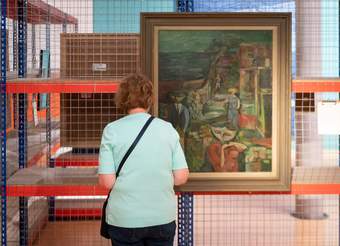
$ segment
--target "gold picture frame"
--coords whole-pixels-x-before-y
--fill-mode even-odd
[[[208,191],[212,192],[225,191],[289,191],[291,179],[290,128],[291,62],[291,13],[192,13],[188,14],[170,13],[141,13],[141,70],[153,80],[155,91],[155,103],[153,113],[171,122],[178,131],[191,171],[188,183],[180,187],[179,191]]]

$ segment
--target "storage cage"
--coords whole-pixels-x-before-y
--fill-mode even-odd
[[[188,14],[193,13],[227,13],[231,12],[272,13],[289,12],[292,17],[291,52],[292,56],[291,131],[291,188],[289,192],[261,191],[256,192],[180,191],[176,192],[178,199],[176,245],[230,245],[241,246],[302,245],[335,246],[340,245],[339,233],[340,223],[340,154],[339,133],[321,134],[318,130],[318,124],[336,121],[340,115],[323,114],[322,107],[326,105],[339,105],[340,83],[339,23],[340,3],[334,0],[313,0],[309,1],[281,0],[240,1],[234,0],[113,0],[1,0],[1,208],[1,245],[110,245],[109,241],[99,236],[99,228],[102,204],[108,192],[97,184],[98,151],[102,131],[106,124],[124,116],[116,106],[114,100],[119,84],[126,74],[142,71],[140,25],[140,13],[147,12]],[[177,65],[184,72],[186,67]],[[253,64],[243,64],[244,68]]]

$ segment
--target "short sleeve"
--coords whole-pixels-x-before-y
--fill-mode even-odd
[[[184,153],[179,140],[179,136],[177,132],[174,129],[176,136],[175,141],[176,141],[174,149],[172,155],[172,170],[175,170],[188,168]]]
[[[114,134],[112,131],[110,132],[108,127],[105,127],[102,136],[100,148],[99,153],[99,164],[98,173],[101,174],[111,174],[115,173],[115,165],[113,157],[113,146]]]

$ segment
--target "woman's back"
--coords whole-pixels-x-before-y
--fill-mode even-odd
[[[151,226],[169,223],[176,219],[176,198],[173,189],[173,170],[182,169],[187,167],[184,155],[179,143],[179,136],[171,124],[160,119],[156,118],[152,122],[126,161],[115,183],[110,195],[110,199],[106,211],[107,217],[106,219],[109,224],[122,227],[131,228]],[[115,173],[121,160],[143,126],[150,116],[146,113],[131,114],[111,123],[104,129],[99,158],[100,164],[98,173],[105,174]]]

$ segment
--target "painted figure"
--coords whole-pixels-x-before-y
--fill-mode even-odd
[[[188,96],[187,100],[191,119],[196,120],[200,120],[203,116],[203,106],[200,94],[198,92],[194,91],[192,91]]]
[[[219,91],[221,87],[222,81],[220,74],[217,74],[215,80],[215,92],[218,92]]]
[[[221,144],[226,143],[233,140],[235,137],[237,132],[233,130],[231,130],[226,127],[215,126],[211,126],[210,128],[213,135]]]
[[[246,146],[242,144],[234,142],[230,142],[230,143],[222,145],[219,143],[214,143],[209,146],[207,150],[208,156],[209,161],[212,166],[214,171],[217,172],[239,172],[239,165],[238,160],[240,153],[244,151],[246,148]]]
[[[170,96],[173,102],[173,103],[169,105],[168,116],[168,120],[172,123],[173,127],[179,131],[184,133],[186,132],[189,125],[190,119],[190,114],[188,108],[181,102],[185,99],[185,94],[183,93],[174,93],[170,95]]]
[[[227,110],[227,122],[228,128],[232,129],[234,130],[239,128],[239,116],[240,100],[237,96],[236,93],[237,93],[237,89],[235,88],[229,88],[228,90],[228,94],[226,102],[227,102],[227,106],[226,104]]]

